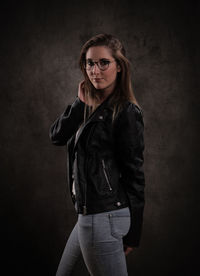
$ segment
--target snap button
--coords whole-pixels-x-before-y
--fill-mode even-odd
[[[100,114],[99,119],[103,119],[103,116],[101,115]]]
[[[116,204],[117,206],[121,206],[121,202],[117,202]]]

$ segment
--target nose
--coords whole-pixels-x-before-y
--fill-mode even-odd
[[[92,73],[95,74],[96,74],[100,72],[100,70],[97,64],[95,63],[92,69]]]

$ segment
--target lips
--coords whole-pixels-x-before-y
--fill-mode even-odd
[[[93,80],[96,82],[98,82],[102,80],[102,78],[94,78]]]

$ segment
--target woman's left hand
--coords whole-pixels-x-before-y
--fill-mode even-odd
[[[131,247],[130,247],[126,245],[124,245],[124,251],[126,256],[135,248]]]

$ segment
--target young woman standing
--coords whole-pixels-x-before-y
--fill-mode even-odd
[[[50,127],[50,139],[54,145],[67,145],[68,153],[68,179],[71,197],[78,215],[78,220],[71,233],[64,250],[57,272],[56,276],[66,276],[71,274],[77,260],[82,255],[90,275],[97,276],[128,276],[125,256],[139,245],[142,228],[144,204],[144,191],[145,181],[143,165],[144,138],[143,134],[144,130],[143,113],[134,96],[131,83],[130,64],[126,56],[125,50],[121,42],[115,37],[109,34],[100,34],[93,37],[84,44],[81,51],[79,63],[85,79],[79,83],[78,95],[73,103],[69,105]]]

